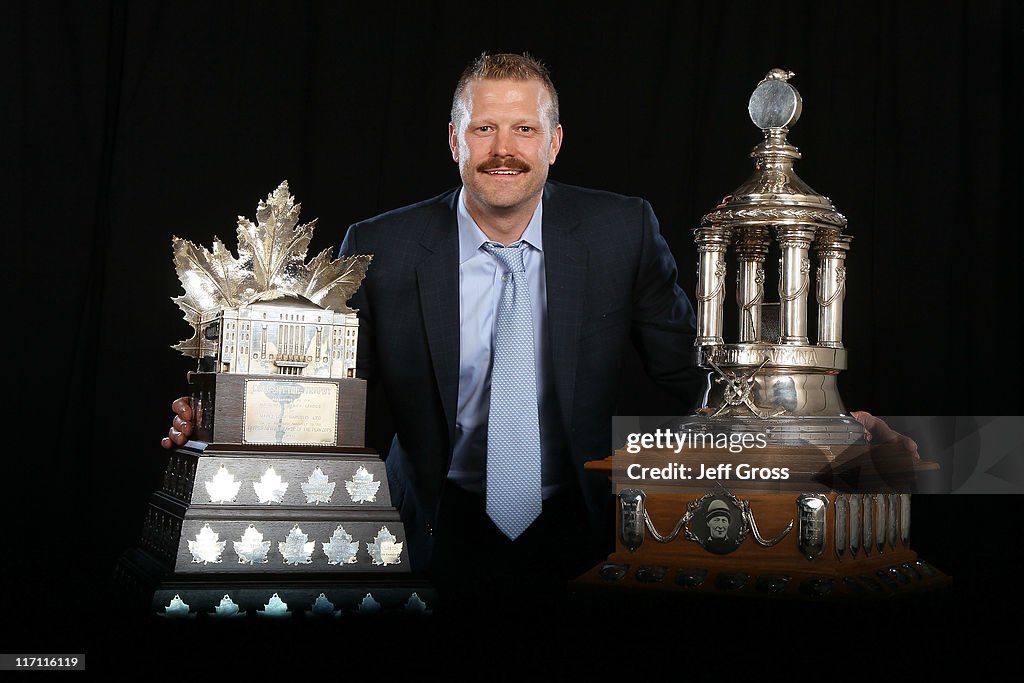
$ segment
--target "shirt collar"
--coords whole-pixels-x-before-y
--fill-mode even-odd
[[[460,264],[465,262],[474,256],[481,248],[484,243],[490,241],[482,231],[469,213],[465,203],[464,191],[460,190],[457,205],[457,215],[460,250]],[[520,241],[524,242],[539,251],[543,251],[542,225],[543,201],[538,204]]]

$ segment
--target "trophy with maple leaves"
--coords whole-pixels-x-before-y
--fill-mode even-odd
[[[170,452],[160,488],[151,496],[140,549],[128,557],[128,567],[161,579],[151,602],[160,614],[171,616],[259,613],[340,613],[346,604],[353,610],[424,609],[424,587],[410,576],[403,524],[391,503],[383,461],[364,445],[365,381],[355,377],[358,318],[346,303],[357,290],[373,257],[357,256],[332,260],[328,249],[305,261],[315,222],[299,225],[299,209],[285,181],[257,206],[257,222],[239,217],[237,258],[215,237],[212,251],[174,236],[174,263],[185,294],[174,299],[193,329],[193,337],[172,347],[198,360],[198,371],[189,374],[194,418],[191,442]]]

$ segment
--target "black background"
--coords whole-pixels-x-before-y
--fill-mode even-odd
[[[149,495],[159,482],[159,440],[193,363],[168,347],[191,334],[171,298],[182,293],[171,259],[172,234],[208,247],[216,234],[234,251],[237,216],[255,217],[256,204],[285,179],[302,207],[302,222],[318,219],[310,255],[336,247],[350,223],[442,192],[459,183],[446,143],[452,89],[465,63],[482,51],[528,51],[549,63],[560,97],[565,139],[552,179],[650,199],[679,264],[683,290],[694,292],[696,256],[691,236],[701,217],[751,174],[750,150],[761,138],[745,112],[749,93],[771,67],[791,69],[805,108],[788,139],[804,153],[796,172],[847,216],[854,240],[849,257],[844,339],[851,368],[839,377],[846,406],[885,415],[1020,415],[1019,363],[1007,362],[1019,344],[1020,178],[1012,134],[1021,125],[1018,105],[1020,2],[692,2],[577,4],[456,3],[114,2],[15,2],[4,30],[7,144],[16,158],[14,175],[4,184],[15,210],[4,222],[6,251],[19,263],[7,297],[19,302],[6,327],[9,364],[16,370],[8,403],[8,487],[21,494],[8,517],[5,597],[19,631],[5,651],[90,651],[95,666],[128,660],[123,631],[103,621],[105,608],[96,590],[122,551],[136,543]],[[948,606],[952,634],[967,633],[965,609],[983,606],[1021,566],[1005,554],[1019,545],[1011,531],[1015,497],[915,497],[915,542],[921,554],[959,579]],[[621,414],[671,414],[678,406],[645,380],[631,357],[624,378]],[[369,437],[380,449],[388,418],[374,410]],[[910,612],[901,627],[931,633],[937,625]],[[150,651],[143,636],[135,653],[142,663]]]

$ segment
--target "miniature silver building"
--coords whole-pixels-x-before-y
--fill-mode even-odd
[[[199,360],[199,370],[208,372],[336,378],[355,378],[358,318],[345,303],[358,288],[371,259],[367,255],[332,261],[327,249],[306,264],[305,257],[316,222],[297,225],[301,206],[294,203],[286,181],[257,206],[257,224],[241,216],[238,222],[238,259],[233,256],[219,239],[215,239],[212,252],[178,237],[173,238],[174,262],[185,294],[174,299],[195,331],[192,338],[173,347]]]

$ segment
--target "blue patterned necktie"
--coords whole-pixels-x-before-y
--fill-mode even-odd
[[[489,517],[508,538],[515,540],[541,514],[541,456],[532,310],[528,283],[524,265],[525,245],[521,242],[507,248],[493,243],[485,243],[484,248],[496,257],[504,267],[503,288],[496,314],[488,425],[486,483],[486,510]]]

